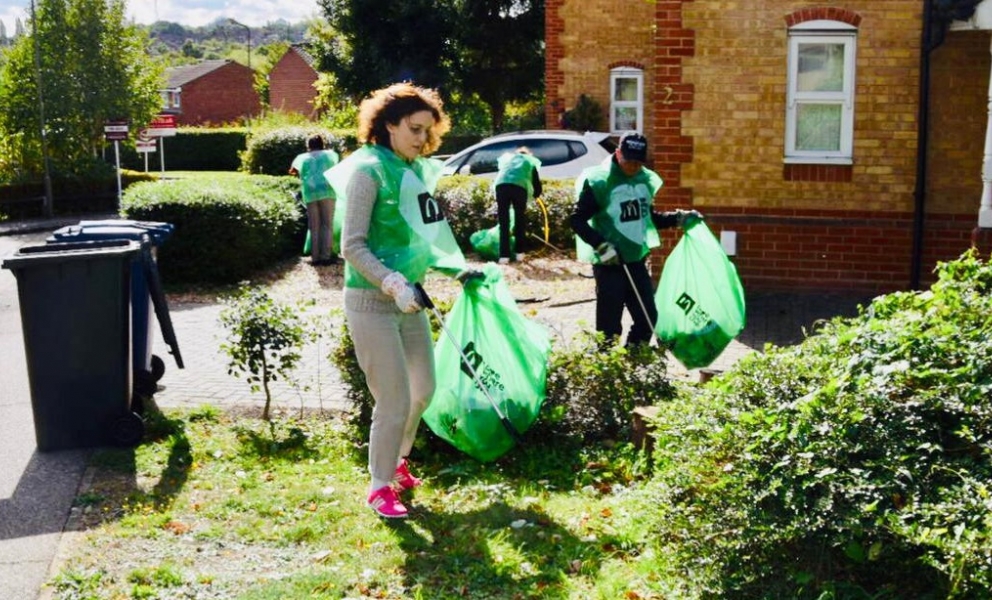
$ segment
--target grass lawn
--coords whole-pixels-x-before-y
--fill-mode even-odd
[[[637,475],[645,466],[628,446],[583,451],[524,444],[492,464],[482,464],[454,451],[425,430],[414,455],[414,468],[426,484],[410,493],[411,517],[404,521],[382,521],[367,506],[366,446],[355,443],[340,418],[317,415],[268,425],[256,419],[204,409],[165,413],[151,423],[150,441],[133,450],[105,450],[95,456],[92,483],[78,499],[70,537],[53,583],[56,598],[235,598],[256,599],[327,598],[667,598],[672,587],[659,577],[663,569],[638,523]]]

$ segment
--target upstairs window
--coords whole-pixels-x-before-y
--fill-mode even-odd
[[[790,29],[789,34],[786,142],[786,162],[803,163],[852,164],[854,110],[854,85],[856,42],[856,29],[848,24],[834,21],[819,20],[804,22]]]
[[[611,70],[610,87],[611,91],[610,120],[609,126],[612,133],[620,133],[630,130],[643,132],[643,70],[629,67],[619,67]]]
[[[162,108],[165,110],[175,110],[181,108],[181,88],[176,88],[174,89],[163,90],[160,92],[162,99]]]

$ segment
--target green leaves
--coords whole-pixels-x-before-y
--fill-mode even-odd
[[[314,335],[306,326],[297,309],[275,302],[266,292],[259,288],[243,286],[220,313],[220,321],[228,331],[228,339],[220,347],[230,358],[228,371],[231,375],[244,377],[253,391],[264,391],[266,399],[262,419],[269,420],[271,400],[270,383],[282,379],[290,379],[295,368],[302,357],[302,347]]]
[[[992,561],[988,560],[992,521],[988,491],[992,475],[992,302],[992,266],[969,253],[940,267],[938,282],[928,292],[891,294],[877,298],[854,319],[835,319],[795,348],[773,348],[744,360],[681,410],[692,410],[693,416],[665,412],[658,418],[660,440],[673,441],[657,446],[659,464],[680,465],[690,473],[661,472],[658,485],[681,485],[687,491],[659,524],[661,531],[682,530],[691,542],[680,547],[691,569],[718,566],[701,585],[719,587],[721,596],[814,597],[839,589],[840,579],[860,589],[865,597],[897,591],[900,597],[988,595],[992,589]],[[687,422],[721,420],[726,426],[709,430],[686,427]],[[732,537],[710,535],[710,531],[740,531]]]

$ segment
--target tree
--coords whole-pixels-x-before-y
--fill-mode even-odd
[[[329,72],[342,93],[354,98],[363,97],[373,90],[398,81],[409,80],[419,85],[437,88],[446,101],[457,100],[460,105],[469,106],[476,98],[488,107],[493,130],[502,128],[507,102],[533,99],[543,91],[544,0],[318,0],[330,27],[316,32],[317,42],[315,49],[321,71]]]
[[[320,52],[320,70],[330,72],[343,92],[353,97],[362,97],[372,90],[400,81],[412,81],[418,85],[436,88],[444,95],[451,82],[450,71],[454,48],[451,41],[455,33],[454,26],[453,0],[318,0],[333,32]]]
[[[40,151],[41,139],[38,74],[41,78],[49,153],[56,171],[76,173],[92,164],[99,155],[104,142],[103,124],[109,120],[127,120],[134,130],[146,125],[161,107],[162,70],[145,54],[149,39],[136,25],[126,23],[124,0],[39,0],[36,9],[36,19],[30,34],[18,38],[10,49],[5,63],[0,71],[0,132],[10,140],[22,168],[30,175],[41,173]],[[36,55],[41,69],[35,68]]]
[[[509,101],[524,101],[532,98],[543,90],[544,76],[544,0],[461,0],[458,12],[458,49],[454,72],[462,92],[474,94],[489,107],[493,131],[502,131],[506,106]]]

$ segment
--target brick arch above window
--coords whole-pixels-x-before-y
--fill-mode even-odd
[[[792,27],[799,24],[807,21],[822,20],[829,20],[842,22],[858,28],[862,19],[861,15],[853,11],[837,7],[810,7],[795,11],[785,17],[785,21],[788,27]]]
[[[634,61],[624,60],[613,62],[608,64],[607,69],[625,68],[623,67],[638,69],[643,71],[646,70],[645,66],[641,63]]]

